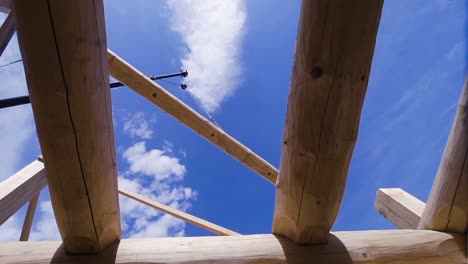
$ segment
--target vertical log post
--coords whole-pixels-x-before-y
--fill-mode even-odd
[[[121,234],[116,171],[116,164],[107,54],[107,48],[103,4],[103,0],[41,0],[27,1],[15,0],[13,5],[16,18],[19,43],[24,64],[27,82],[39,140],[43,154],[52,204],[60,233],[62,237],[66,252],[74,254],[87,254],[100,252],[110,244],[119,239]]]
[[[273,223],[273,233],[284,236],[300,244],[326,243],[330,229],[338,212],[343,194],[350,161],[357,137],[361,110],[368,83],[373,54],[383,1],[377,0],[350,1],[344,0],[304,0],[302,4],[294,58],[283,139],[279,177],[276,186],[276,200]]]

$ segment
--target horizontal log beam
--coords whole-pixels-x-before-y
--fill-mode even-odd
[[[457,111],[435,179],[420,222],[418,226],[419,229],[427,229],[448,232],[453,232],[466,233],[468,230],[468,74],[467,74],[461,96],[459,100]]]
[[[47,181],[43,163],[39,161],[33,161],[33,162],[13,175],[9,177],[0,183],[0,225],[3,223],[23,206],[32,199],[47,185]]]
[[[464,235],[458,234],[454,235],[432,231],[408,230],[388,230],[380,231],[337,232],[329,235],[327,245],[298,246],[286,239],[272,235],[254,235],[219,237],[220,236],[208,237],[161,238],[147,239],[124,239],[110,247],[99,255],[77,256],[65,254],[60,242],[6,242],[0,243],[0,262],[5,263],[150,263],[167,263],[190,264],[199,263],[226,264],[231,263],[246,264],[283,263],[345,264],[356,263],[363,264],[402,263],[423,264],[465,263],[465,250],[466,244]]]
[[[171,94],[159,85],[140,72],[110,50],[108,51],[109,69],[110,73],[113,77],[127,86],[167,113],[205,139],[237,160],[244,165],[257,173],[268,181],[274,184],[278,174],[278,170],[266,161],[246,147],[222,130]]]
[[[415,197],[399,188],[390,188],[386,189],[379,189],[376,196],[374,207],[376,211],[400,229],[417,229],[419,222],[424,210],[425,204]]]
[[[120,239],[121,229],[117,185],[116,163],[108,66],[103,0],[82,0],[78,1],[48,0],[39,0],[29,1],[15,0],[13,8],[16,17],[17,33],[39,141],[44,158],[51,201],[59,231],[64,242],[64,246],[68,253],[79,254],[97,253],[110,244]]]
[[[240,234],[223,227],[189,214],[166,205],[150,199],[138,194],[130,192],[126,190],[119,188],[119,193],[134,200],[156,209],[160,211],[192,224],[201,228],[219,235],[226,236],[240,235]]]

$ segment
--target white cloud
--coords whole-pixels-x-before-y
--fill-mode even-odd
[[[18,106],[6,109],[0,109],[0,144],[2,147],[0,154],[0,182],[20,168],[22,155],[28,142],[35,135],[34,122],[30,105]],[[17,63],[0,68],[0,78],[1,82],[0,89],[0,99],[8,98],[17,96],[28,95],[27,88],[23,67],[21,63]],[[0,66],[16,60],[21,59],[21,57],[16,36],[13,37],[0,59]],[[0,13],[0,24],[2,24],[7,15]]]
[[[175,177],[175,180],[181,180],[186,172],[185,166],[180,164],[178,158],[173,157],[166,155],[167,151],[158,149],[146,150],[145,142],[138,142],[124,151],[123,156],[130,164],[129,172],[134,173],[141,173],[141,174],[154,177],[158,181],[164,180],[170,177]]]
[[[182,0],[168,0],[167,4],[171,13],[171,29],[180,34],[186,47],[181,63],[183,68],[188,70],[189,74],[186,80],[189,90],[208,112],[214,112],[225,98],[231,95],[238,86],[242,67],[240,61],[241,43],[245,30],[245,23],[247,15],[244,0],[238,0],[226,1],[222,0],[204,1]]]
[[[165,204],[177,209],[184,211],[189,209],[193,200],[196,199],[197,192],[180,184],[187,172],[185,167],[173,153],[174,143],[163,139],[163,145],[159,148],[147,149],[145,141],[138,142],[130,146],[123,150],[122,155],[126,162],[125,170],[119,177],[119,187],[126,190],[143,195],[148,198]],[[185,223],[179,219],[163,214],[157,210],[149,207],[124,196],[120,196],[120,205],[123,235],[125,237],[152,237],[181,236],[185,234]],[[143,123],[147,122],[143,114],[138,122]]]
[[[154,237],[180,236],[184,236],[185,232],[184,231],[185,226],[185,222],[179,219],[173,217],[169,215],[164,215],[160,217],[155,221],[151,222],[148,221],[144,223],[144,228],[130,236],[131,238]]]
[[[18,241],[20,236],[21,231],[21,227],[20,220],[17,220],[17,217],[18,216],[14,215],[11,217],[5,222],[0,226],[0,241]]]
[[[151,127],[151,124],[155,122],[155,120],[153,119],[148,120],[145,118],[145,114],[142,112],[138,112],[126,118],[125,119],[123,125],[123,131],[132,138],[149,139],[151,138],[154,132]]]
[[[40,215],[36,222],[30,235],[30,240],[61,240],[60,233],[59,233],[50,199],[46,201],[42,201],[39,206],[39,211]]]
[[[0,144],[2,147],[0,154],[0,181],[2,181],[20,169],[22,165],[23,152],[27,149],[28,142],[32,139],[35,134],[34,122],[30,105],[25,106],[18,106],[6,109],[0,109]],[[21,63],[16,63],[0,68],[0,99],[26,95],[28,94],[24,71],[23,67]],[[22,212],[14,215],[0,226],[0,240],[5,241],[11,240],[16,241],[19,239],[23,220],[20,216]],[[9,44],[0,58],[0,65],[2,65],[21,59],[18,43],[15,34]],[[0,26],[7,16],[0,13]]]
[[[35,216],[33,220],[33,223],[29,238],[30,241],[45,240],[61,240],[61,239],[55,219],[53,211],[50,200],[46,200],[41,202],[36,210]],[[20,237],[21,232],[24,220],[24,212],[27,206],[27,203],[24,208],[17,213],[11,217],[4,223],[0,227],[0,241],[18,241]]]

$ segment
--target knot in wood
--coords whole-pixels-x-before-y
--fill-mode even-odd
[[[319,78],[323,75],[323,71],[321,67],[317,66],[315,66],[310,72],[310,76],[311,76],[313,80],[315,80]]]

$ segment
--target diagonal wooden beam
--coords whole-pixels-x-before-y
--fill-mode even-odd
[[[9,13],[11,11],[12,7],[12,0],[0,0],[0,12],[5,13]]]
[[[1,57],[3,53],[11,39],[14,34],[16,28],[15,23],[15,17],[13,12],[9,12],[8,16],[7,17],[3,23],[0,28],[0,55]]]
[[[377,193],[374,205],[376,211],[400,229],[417,229],[419,222],[424,210],[425,204],[415,197],[399,188],[389,188],[385,189],[379,189]]]
[[[19,44],[22,56],[39,141],[44,158],[51,200],[60,233],[64,242],[64,247],[67,252],[77,254],[97,253],[120,238],[121,231],[118,198],[114,137],[107,56],[107,48],[103,4],[103,0],[43,0],[27,1],[15,0],[14,4]]]
[[[20,241],[28,241],[33,221],[39,197],[39,192],[34,198],[30,200],[27,210],[25,218],[20,236]]]
[[[244,165],[257,173],[271,183],[275,183],[279,171],[266,161],[216,126],[167,91],[158,84],[154,82],[111,51],[109,49],[108,53],[109,67],[109,71],[112,76],[130,88],[189,128],[209,142],[216,146],[240,162]]]
[[[206,230],[222,236],[226,236],[241,235],[238,233],[230,230],[221,226],[217,225],[205,220],[168,206],[135,193],[130,192],[126,190],[119,188],[119,193],[134,200],[173,216],[177,218],[192,224]]]
[[[47,184],[47,180],[45,174],[44,165],[40,161],[35,161],[30,164],[13,175],[9,177],[0,183],[0,225],[3,223],[29,201],[33,199]]]
[[[276,187],[276,199],[273,222],[273,233],[285,236],[299,244],[309,244],[324,243],[337,215],[343,195],[350,162],[357,137],[362,106],[366,92],[382,7],[383,0],[346,1],[342,0],[303,0],[296,43],[281,155],[280,171]]]
[[[60,242],[43,241],[33,242],[0,242],[0,262],[5,263],[103,263],[153,263],[158,264],[167,263],[188,264],[201,263],[224,264],[228,263],[245,264],[263,264],[267,263],[278,264],[304,264],[308,263],[321,264],[328,264],[332,263],[341,264],[375,264],[392,263],[435,264],[466,263],[464,235],[458,234],[450,234],[433,231],[415,230],[386,230],[376,231],[335,232],[328,236],[328,245],[319,245],[299,246],[286,239],[272,235],[252,235],[221,237],[217,236],[207,237],[189,237],[134,239],[124,239],[106,250],[102,254],[82,256],[68,255],[64,252]]]
[[[468,232],[468,74],[467,76],[459,102],[457,111],[440,164],[425,209],[418,227],[420,229],[428,229],[442,231],[464,233]]]

